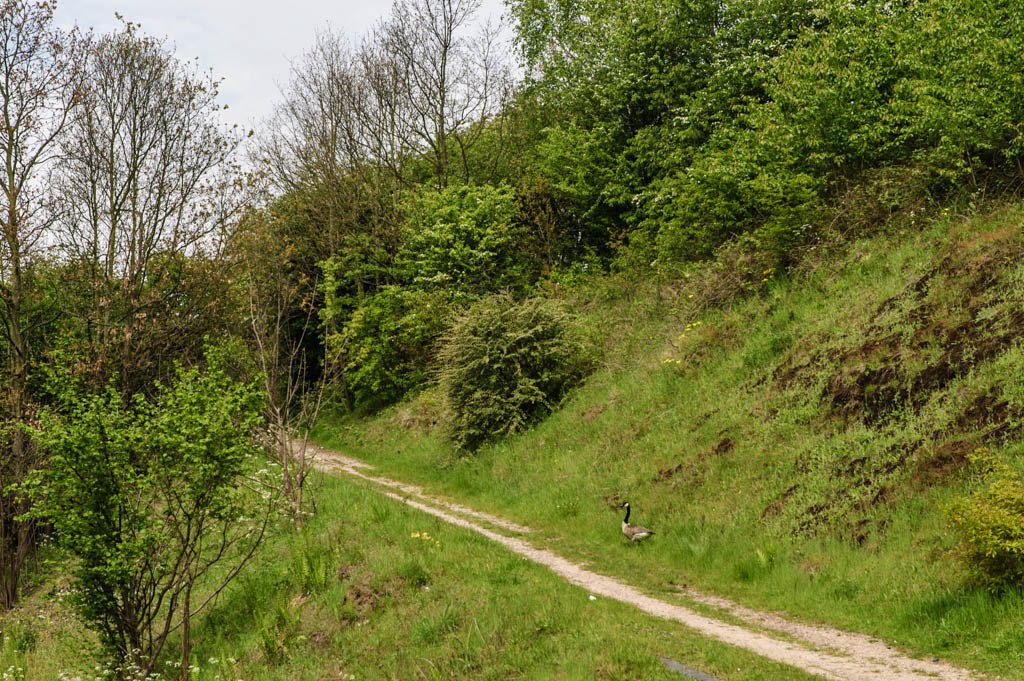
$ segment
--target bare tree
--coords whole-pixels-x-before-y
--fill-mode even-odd
[[[317,320],[313,297],[317,288],[316,282],[304,282],[290,271],[289,254],[292,249],[288,236],[282,232],[271,211],[254,211],[248,218],[236,242],[246,274],[249,309],[249,322],[256,360],[262,376],[266,404],[265,415],[267,427],[262,433],[264,448],[281,469],[280,490],[297,530],[314,504],[307,483],[315,462],[314,450],[310,445],[310,433],[319,415],[331,377],[320,373],[321,367],[312,366],[306,351],[307,337],[315,333]]]
[[[364,187],[388,179],[392,194],[377,192],[379,199],[393,201],[402,188],[417,183],[409,168],[416,160],[427,159],[438,188],[447,184],[453,173],[467,180],[472,170],[469,153],[484,129],[482,123],[502,109],[510,92],[511,72],[501,55],[498,25],[474,23],[480,0],[397,0],[391,15],[354,49],[332,30],[319,33],[313,47],[295,64],[282,103],[271,122],[270,140],[262,149],[272,168],[280,190],[289,191],[315,183],[338,185],[341,178],[357,175],[361,181],[351,186]]]
[[[269,168],[274,188],[288,196],[288,209],[293,215],[293,239],[305,246],[307,259],[318,263],[340,252],[358,253],[361,260],[381,262],[355,277],[361,291],[376,286],[376,273],[384,271],[389,257],[397,247],[397,205],[403,173],[402,160],[394,149],[379,155],[380,148],[371,143],[364,114],[370,94],[360,58],[335,32],[319,32],[314,46],[293,65],[291,79],[284,93],[284,100],[275,112],[266,139],[258,151]]]
[[[11,490],[40,464],[40,456],[24,428],[33,417],[28,381],[33,365],[31,336],[33,332],[27,321],[27,272],[51,223],[43,174],[47,172],[75,101],[80,76],[81,40],[75,33],[64,33],[52,27],[54,3],[23,0],[5,0],[0,5],[0,108],[0,157],[3,164],[0,177],[0,325],[4,347],[4,381],[0,393],[3,450],[0,476],[0,605],[9,609],[18,599],[20,576],[34,542],[35,522],[22,520],[27,504]]]
[[[172,276],[180,257],[216,255],[221,236],[237,210],[238,175],[231,161],[240,139],[235,131],[223,129],[218,120],[218,82],[177,59],[161,40],[139,34],[137,26],[127,21],[120,30],[98,39],[87,66],[87,81],[64,142],[59,184],[63,208],[59,243],[69,259],[79,265],[88,302],[83,314],[95,379],[101,383],[118,374],[126,394],[140,389],[160,356],[152,352],[154,326],[181,317],[181,286]],[[166,324],[164,334],[181,334],[181,324]],[[199,312],[187,311],[200,324]]]
[[[401,94],[406,100],[410,149],[424,152],[430,161],[438,189],[446,186],[452,174],[454,160],[464,179],[469,180],[468,152],[477,140],[483,127],[478,124],[500,109],[508,92],[510,77],[509,69],[498,53],[498,29],[486,22],[474,33],[469,33],[480,4],[479,0],[397,0],[390,18],[379,27],[375,39],[399,70]]]
[[[281,189],[291,190],[335,176],[354,164],[356,157],[349,142],[355,124],[351,105],[356,76],[352,67],[353,58],[342,37],[330,30],[318,32],[314,44],[292,68],[290,82],[283,93],[284,99],[273,116],[270,134],[262,149],[273,170],[273,177]]]

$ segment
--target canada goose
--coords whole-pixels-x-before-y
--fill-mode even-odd
[[[645,527],[638,525],[629,523],[630,510],[630,505],[628,501],[623,503],[621,507],[626,510],[626,515],[622,522],[622,532],[627,538],[634,542],[640,541],[655,533],[653,531]]]

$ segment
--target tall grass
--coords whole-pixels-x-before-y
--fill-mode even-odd
[[[326,478],[321,488],[318,513],[300,533],[284,530],[268,542],[257,565],[229,587],[219,603],[193,626],[193,679],[200,681],[294,681],[326,679],[678,679],[659,659],[674,659],[723,679],[810,679],[808,675],[723,645],[707,641],[671,623],[654,620],[621,603],[597,599],[542,568],[473,533],[450,526],[353,481]],[[1,663],[23,670],[18,679],[99,678],[93,649],[64,636],[77,630],[64,609],[40,595],[50,612],[65,618],[65,627],[55,632],[33,624],[34,638],[9,620],[5,621]],[[172,645],[164,670],[167,678],[175,678],[178,669]]]
[[[946,508],[969,487],[960,449],[980,442],[1005,457],[1019,457],[1016,426],[993,436],[993,424],[971,412],[973,401],[990,393],[1012,397],[1020,390],[1005,382],[1007,364],[1024,366],[1024,357],[1014,341],[985,356],[987,338],[974,339],[980,360],[933,385],[914,378],[925,364],[949,350],[942,329],[958,328],[973,296],[988,296],[984,314],[1008,314],[1024,297],[1024,281],[1013,258],[992,256],[983,242],[1001,238],[1011,253],[1022,238],[1023,211],[1012,207],[966,220],[939,222],[923,233],[882,235],[848,244],[789,276],[768,271],[757,292],[719,309],[695,308],[690,301],[701,299],[686,282],[673,291],[609,282],[575,301],[594,342],[604,349],[604,366],[549,419],[521,435],[482,449],[473,457],[456,457],[428,418],[409,421],[407,414],[440,409],[432,393],[367,420],[336,419],[320,426],[322,443],[365,458],[383,470],[539,528],[560,551],[659,591],[690,584],[761,606],[874,634],[923,655],[948,658],[1011,678],[1024,678],[1018,626],[1024,596],[1012,590],[995,597],[973,590],[955,561]],[[659,533],[643,548],[622,544],[616,506],[630,499],[636,519]],[[877,338],[905,351],[895,368],[910,377],[858,387],[853,378],[881,376],[885,357],[867,341]],[[986,290],[957,291],[957,257],[964,258],[964,282],[976,264],[997,277]],[[875,418],[840,392],[852,385],[867,405],[892,392],[894,407]],[[927,277],[933,269],[942,280],[930,290]]]

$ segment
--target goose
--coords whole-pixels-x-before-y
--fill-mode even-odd
[[[631,509],[628,501],[623,503],[621,507],[626,510],[626,515],[622,522],[622,531],[624,535],[633,542],[640,541],[655,533],[653,531],[645,527],[638,525],[628,523]]]

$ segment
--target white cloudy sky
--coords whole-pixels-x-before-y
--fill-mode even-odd
[[[187,59],[198,58],[200,65],[222,80],[221,101],[228,105],[227,122],[254,127],[270,113],[279,96],[279,86],[287,82],[290,62],[301,56],[313,42],[316,30],[328,27],[348,35],[355,41],[389,11],[391,0],[58,0],[57,23],[68,26],[73,24],[103,32],[116,27],[115,12],[140,25],[145,33],[170,39],[180,57]],[[503,12],[502,0],[482,0],[482,14],[497,16]]]

